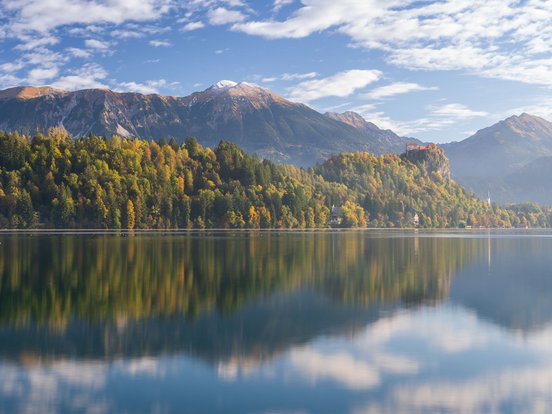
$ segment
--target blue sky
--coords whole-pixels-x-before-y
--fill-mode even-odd
[[[68,90],[101,87],[119,90],[182,96],[205,88],[221,79],[251,82],[271,89],[287,98],[306,103],[320,112],[354,110],[382,128],[390,128],[400,134],[437,142],[463,139],[479,129],[513,114],[528,112],[552,120],[552,0],[284,0],[264,1],[228,0],[0,0],[0,89],[21,85],[49,85]]]

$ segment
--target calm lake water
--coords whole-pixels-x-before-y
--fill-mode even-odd
[[[0,413],[211,413],[283,414],[316,413],[552,413],[552,232],[398,232],[368,231],[364,232],[220,232],[181,234],[0,234]]]

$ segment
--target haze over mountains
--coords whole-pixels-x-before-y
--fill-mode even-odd
[[[533,201],[552,205],[552,184],[549,177],[552,170],[552,123],[542,118],[524,113],[518,116],[512,116],[489,127],[483,129],[463,141],[442,145],[450,161],[452,174],[456,180],[481,197],[486,197],[489,192],[492,199],[499,202],[512,202]]]
[[[406,142],[411,140],[381,129],[367,122],[354,124],[335,114],[324,115],[303,104],[291,102],[268,90],[245,82],[220,81],[203,91],[194,93],[186,97],[176,97],[130,93],[120,93],[109,90],[95,89],[66,92],[47,87],[37,88],[28,87],[12,88],[0,92],[0,129],[32,133],[38,130],[45,131],[51,127],[62,126],[73,136],[83,136],[88,134],[133,136],[143,138],[174,138],[181,142],[188,136],[195,136],[203,145],[214,146],[222,139],[231,141],[248,151],[273,160],[301,165],[311,165],[337,152],[364,150],[377,154],[402,151]]]
[[[303,104],[289,101],[267,89],[244,82],[220,81],[205,90],[183,97],[122,93],[104,89],[93,89],[68,92],[48,87],[17,87],[0,91],[0,130],[18,131],[28,133],[47,130],[52,127],[62,126],[73,136],[118,134],[149,139],[174,138],[180,143],[188,136],[195,136],[205,146],[216,146],[221,139],[232,141],[249,152],[275,161],[310,166],[327,158],[332,154],[350,151],[368,151],[375,154],[403,152],[406,142],[421,142],[413,138],[401,137],[390,130],[383,130],[354,112],[322,114]],[[450,161],[453,178],[483,198],[490,192],[493,201],[504,202],[534,201],[552,205],[552,186],[548,179],[552,170],[552,123],[541,118],[524,113],[483,129],[465,140],[442,145]]]

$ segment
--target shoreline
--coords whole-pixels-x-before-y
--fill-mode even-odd
[[[463,234],[479,234],[484,233],[503,234],[514,233],[512,234],[533,233],[552,233],[552,228],[387,228],[384,227],[380,228],[318,228],[296,229],[263,228],[259,229],[226,229],[222,228],[204,229],[136,229],[132,230],[124,229],[117,230],[113,229],[54,229],[0,229],[0,235],[20,234],[25,235],[98,235],[102,234],[109,235],[146,235],[150,234],[165,235],[208,235],[209,233],[222,234],[240,233],[241,234],[275,234],[288,233],[292,234],[323,233],[369,233],[438,234],[450,233]]]

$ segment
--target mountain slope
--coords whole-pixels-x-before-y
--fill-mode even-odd
[[[494,201],[503,203],[514,202],[536,202],[552,204],[552,186],[548,181],[552,168],[552,123],[542,118],[524,113],[518,116],[513,116],[481,130],[463,141],[442,145],[450,161],[452,174],[455,179],[480,197],[486,198],[489,192]]]
[[[370,136],[377,136],[378,138],[379,149],[377,153],[395,152],[399,153],[403,152],[407,143],[416,143],[421,144],[422,142],[413,138],[400,137],[397,134],[390,130],[382,130],[373,123],[367,121],[359,114],[351,111],[347,111],[343,113],[327,112],[324,114],[330,118],[350,125]]]
[[[472,136],[462,141],[443,145],[447,156],[450,160],[452,173],[456,177],[504,177],[537,158],[544,156],[552,156],[552,124],[542,118],[524,113],[518,116],[513,116],[481,130]]]
[[[493,200],[500,203],[527,202],[535,202],[547,205],[552,205],[552,182],[549,177],[552,177],[552,157],[540,157],[504,177],[463,177],[461,180],[462,184],[478,195],[484,196],[489,192]]]
[[[291,102],[266,89],[244,82],[220,81],[209,88],[186,97],[176,97],[130,93],[120,93],[108,90],[96,89],[67,92],[45,87],[38,88],[22,87],[0,91],[0,129],[28,133],[47,130],[51,127],[63,126],[72,136],[84,136],[90,133],[101,135],[119,134],[125,137],[131,136],[150,139],[169,138],[173,137],[180,143],[188,136],[196,136],[203,145],[214,146],[222,139],[234,142],[250,152],[254,152],[264,158],[309,166],[337,152],[361,150],[378,154],[403,150],[405,140],[390,131],[384,131],[369,123],[370,127],[359,128],[335,116],[325,116],[305,105]]]

